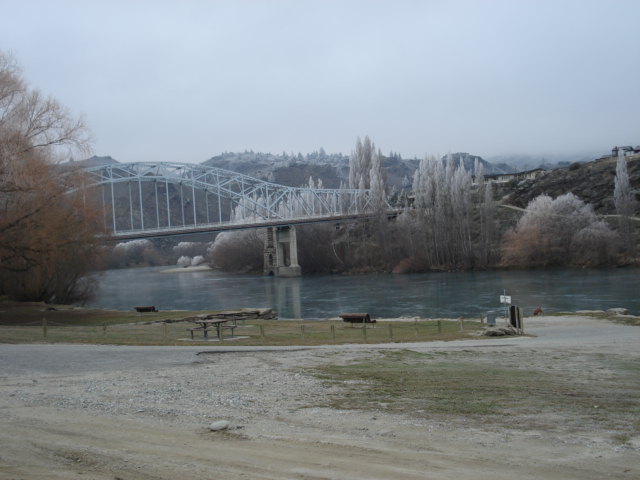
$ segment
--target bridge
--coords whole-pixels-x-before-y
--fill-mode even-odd
[[[87,186],[99,187],[98,199],[105,213],[105,224],[113,239],[124,240],[254,228],[266,228],[265,253],[265,274],[299,276],[295,226],[301,224],[359,219],[372,216],[377,211],[371,190],[290,187],[264,181],[242,174],[218,168],[196,164],[139,162],[135,163],[116,163],[86,168]]]

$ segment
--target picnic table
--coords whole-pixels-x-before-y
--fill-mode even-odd
[[[192,340],[194,337],[194,331],[203,331],[204,338],[208,338],[208,332],[215,329],[216,335],[218,339],[222,338],[221,334],[224,328],[231,330],[231,334],[233,337],[234,330],[237,326],[235,319],[221,318],[223,319],[202,319],[194,320],[192,321],[200,326],[188,329],[190,330]]]

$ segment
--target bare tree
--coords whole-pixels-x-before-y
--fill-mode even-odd
[[[44,97],[39,91],[28,88],[15,61],[10,55],[0,52],[0,292],[25,299],[65,302],[74,300],[87,292],[87,283],[83,281],[95,252],[95,234],[100,223],[92,206],[91,192],[79,188],[83,182],[83,176],[69,168],[63,168],[55,165],[71,153],[88,151],[88,132],[81,119],[73,119],[68,111],[54,99]]]

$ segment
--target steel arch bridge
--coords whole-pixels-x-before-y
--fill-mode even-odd
[[[87,186],[100,187],[101,202],[105,212],[105,225],[116,239],[127,239],[166,236],[203,232],[292,225],[371,216],[375,210],[371,190],[344,189],[298,188],[275,184],[223,169],[195,164],[164,162],[156,163],[138,162],[110,164],[86,168]]]

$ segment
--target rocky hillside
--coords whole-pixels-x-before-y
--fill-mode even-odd
[[[571,192],[585,202],[592,204],[596,212],[602,214],[615,214],[615,208],[613,199],[614,183],[616,172],[616,158],[607,158],[585,163],[577,162],[563,168],[559,168],[548,172],[538,179],[512,182],[501,187],[500,192],[505,203],[524,208],[532,200],[540,194],[547,194],[553,198],[566,193]],[[627,157],[627,168],[632,188],[636,190],[636,197],[640,203],[640,154],[632,157]]]
[[[307,186],[310,176],[316,180],[321,179],[325,188],[337,188],[343,183],[348,183],[349,156],[339,154],[327,154],[321,149],[308,155],[258,153],[254,152],[232,153],[224,153],[207,160],[203,164],[242,173],[257,178],[289,186]],[[410,188],[414,173],[418,166],[420,159],[403,159],[400,155],[392,153],[383,157],[382,164],[387,185],[398,190]],[[504,163],[494,164],[485,160],[481,157],[462,152],[451,154],[456,164],[462,163],[472,174],[477,159],[483,166],[486,174],[514,173],[517,169]]]

